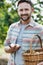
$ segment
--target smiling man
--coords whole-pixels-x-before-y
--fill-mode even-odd
[[[11,54],[10,61],[8,62],[8,65],[11,65],[11,64],[13,65],[16,64],[16,65],[24,65],[24,60],[23,60],[22,53],[24,53],[26,51],[30,49],[30,44],[32,37],[34,34],[37,34],[40,35],[40,33],[43,30],[42,25],[39,24],[35,22],[34,22],[34,20],[33,20],[31,15],[32,15],[32,12],[34,12],[34,8],[33,8],[33,5],[32,2],[28,0],[20,0],[18,1],[18,15],[20,16],[20,21],[17,22],[17,23],[13,23],[13,24],[11,24],[11,26],[9,27],[8,33],[6,39],[4,43],[5,44],[5,50],[6,52]],[[37,49],[37,48],[40,48],[40,43],[39,43],[39,40],[34,40],[33,44],[32,44],[33,49]],[[20,46],[17,46],[17,44]],[[13,44],[13,46],[11,44]],[[11,61],[11,62],[10,62]]]
[[[22,0],[24,1],[18,2],[18,13],[20,17],[20,19],[21,19],[23,24],[28,24],[30,21],[31,15],[34,9],[33,10],[32,3],[29,1],[23,2],[26,0]],[[20,2],[20,6],[19,4]],[[28,4],[29,3],[31,4]],[[28,20],[29,20],[29,21],[28,22]]]

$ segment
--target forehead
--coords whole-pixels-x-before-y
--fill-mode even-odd
[[[29,8],[27,9],[31,8],[30,4],[25,2],[21,3],[20,3],[18,7],[18,9],[20,9]]]

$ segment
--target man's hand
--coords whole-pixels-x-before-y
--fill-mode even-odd
[[[41,62],[36,65],[43,65],[43,62]]]
[[[15,45],[11,44],[10,46],[6,46],[5,48],[5,52],[9,53],[13,53],[17,51],[18,49],[19,51],[20,45],[16,44]]]

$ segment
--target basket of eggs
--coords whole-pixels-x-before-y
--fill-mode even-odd
[[[43,50],[42,45],[42,41],[39,35],[33,35],[30,45],[30,50],[27,51],[23,53],[23,55],[24,65],[37,65],[38,63],[43,61]],[[35,36],[36,37],[37,37],[40,43],[40,48],[38,49],[33,50],[32,48],[32,44]]]

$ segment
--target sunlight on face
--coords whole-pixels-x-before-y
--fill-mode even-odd
[[[25,21],[26,20],[30,18],[31,17],[32,9],[31,5],[25,2],[21,3],[20,3],[18,7],[18,13],[21,19]]]

